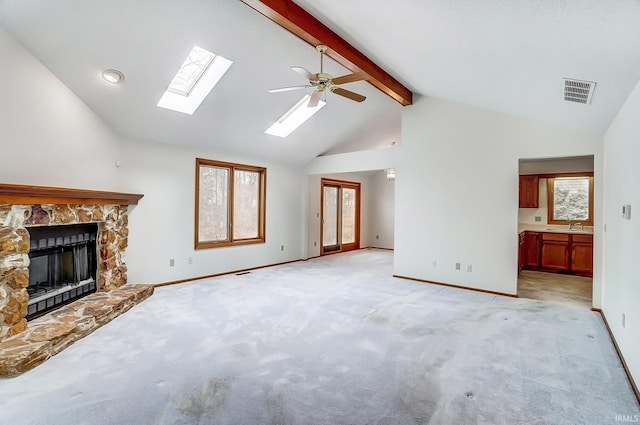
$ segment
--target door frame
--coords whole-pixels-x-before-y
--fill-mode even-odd
[[[361,212],[361,183],[327,178],[321,178],[320,198],[320,255],[324,255],[354,250],[360,248]],[[324,190],[325,186],[338,187],[338,222],[337,249],[333,248],[325,251],[324,240]],[[342,192],[344,188],[354,189],[356,194],[355,217],[355,242],[348,244],[342,244]]]

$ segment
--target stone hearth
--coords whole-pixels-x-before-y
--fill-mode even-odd
[[[36,319],[39,331],[31,330],[32,323],[27,323],[26,319],[29,296],[26,289],[29,283],[29,258],[30,242],[29,227],[97,223],[98,227],[97,248],[98,257],[97,272],[97,293],[91,296],[94,300],[93,309],[98,308],[101,302],[110,305],[109,298],[104,298],[104,293],[110,293],[127,284],[127,270],[124,253],[128,243],[128,206],[137,204],[142,195],[72,189],[0,184],[0,358],[4,357],[5,342],[16,344],[21,333],[28,334],[27,340],[33,340],[33,335],[57,333],[61,325]],[[111,319],[150,295],[151,291],[145,296],[134,296],[126,308],[112,308],[107,316]],[[74,328],[77,335],[64,338],[72,342],[87,334],[85,327],[79,325]],[[68,311],[71,306],[86,308],[85,304],[75,302],[62,307],[67,317],[74,316]],[[88,314],[80,313],[79,323],[83,323],[82,317],[93,316],[90,309]],[[56,331],[45,331],[48,322]],[[94,318],[98,326],[105,323],[102,319]],[[53,348],[50,352],[54,355],[59,349]],[[55,311],[46,316],[55,317]]]
[[[37,366],[75,342],[117,317],[153,294],[153,287],[149,285],[125,285],[120,288],[105,292],[97,292],[64,306],[59,309],[29,322],[27,330],[17,335],[0,342],[0,377],[16,376]]]

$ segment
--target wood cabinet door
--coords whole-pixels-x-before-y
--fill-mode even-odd
[[[545,268],[560,270],[569,270],[569,242],[550,240],[543,240],[542,243],[541,265]]]
[[[540,238],[540,234],[535,232],[525,232],[524,237],[524,241],[522,250],[523,252],[523,266],[538,267],[540,266],[540,248],[539,244]]]
[[[538,208],[539,204],[539,177],[536,175],[523,175],[519,177],[519,208]]]
[[[571,252],[571,270],[576,272],[580,272],[587,273],[591,274],[593,270],[593,246],[591,243],[573,242]]]

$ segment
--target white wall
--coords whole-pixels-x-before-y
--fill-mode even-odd
[[[511,294],[517,293],[517,239],[519,158],[532,158],[601,155],[601,137],[548,125],[517,117],[431,98],[421,98],[414,105],[403,110],[402,145],[399,149],[398,169],[396,178],[395,249],[394,274]],[[594,266],[594,304],[599,303],[601,278],[599,266]],[[596,219],[595,242],[596,250],[600,249],[601,231]],[[461,262],[462,270],[455,270],[455,262]],[[599,190],[596,194],[596,204],[601,203]],[[596,180],[600,172],[596,161]],[[472,265],[472,272],[465,271],[468,265]],[[435,259],[437,267],[431,267]]]
[[[118,148],[117,137],[101,120],[40,62],[0,27],[0,56],[2,63],[0,83],[0,140],[3,148],[0,157],[0,182],[17,184],[55,186],[89,189],[118,190],[120,186],[118,172],[115,163]]]
[[[584,172],[594,172],[594,161],[592,157],[579,157],[577,158],[554,158],[530,160],[524,160],[519,162],[519,172],[521,175],[530,174],[548,174],[561,173]]]
[[[306,177],[307,189],[307,210],[306,231],[307,237],[306,250],[306,254],[305,258],[312,258],[320,255],[322,239],[320,234],[321,218],[321,175],[311,175]]]
[[[303,213],[303,175],[300,168],[210,153],[122,139],[116,135],[80,100],[30,53],[0,28],[0,55],[3,67],[0,82],[0,138],[4,150],[0,158],[0,182],[5,183],[123,191],[145,194],[139,205],[130,208],[130,232],[127,258],[129,281],[133,283],[157,283],[298,259],[302,257],[304,237],[301,233]],[[194,251],[194,224],[195,156],[267,166],[267,202],[266,243],[240,247],[230,247]],[[175,258],[175,267],[169,267],[169,258]],[[120,169],[115,166],[116,160],[120,160]],[[190,256],[194,264],[187,264]]]
[[[640,171],[638,160],[640,154],[640,81],[624,105],[619,112],[604,137],[604,186],[605,192],[604,213],[606,228],[604,235],[604,281],[603,310],[614,335],[635,381],[640,384],[640,308],[640,282],[636,268],[640,252]],[[630,220],[623,219],[621,213],[622,205],[632,204]],[[622,314],[626,315],[626,327],[622,326]]]
[[[302,234],[303,205],[300,200],[303,195],[303,175],[299,167],[270,163],[258,160],[220,155],[213,152],[199,151],[180,147],[125,140],[122,145],[120,158],[124,184],[128,191],[145,194],[138,206],[131,209],[129,217],[130,231],[127,259],[130,283],[159,283],[300,259],[303,255]],[[196,157],[267,167],[266,210],[266,243],[250,245],[194,250],[195,161]],[[175,267],[170,267],[168,261],[175,258]],[[192,265],[188,260],[191,256]]]
[[[311,175],[330,174],[350,172],[358,172],[391,168],[395,167],[399,151],[399,147],[387,148],[322,156],[316,158],[308,163],[305,168],[307,174]]]
[[[386,179],[386,172],[383,170],[378,170],[369,179],[369,229],[368,234],[369,238],[365,246],[390,249],[394,249],[394,221],[395,199],[395,181],[390,181]]]

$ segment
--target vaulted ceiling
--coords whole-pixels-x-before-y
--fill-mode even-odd
[[[127,138],[189,146],[252,157],[302,164],[321,154],[390,146],[400,140],[401,105],[365,81],[352,83],[346,88],[366,95],[368,100],[359,104],[329,93],[327,106],[285,139],[264,134],[264,130],[301,98],[302,92],[269,93],[267,89],[306,83],[302,77],[289,69],[296,64],[317,73],[320,61],[316,49],[238,0],[109,0],[0,0],[0,23],[119,134]],[[486,1],[406,0],[395,2],[377,0],[296,0],[297,4],[315,16],[414,92],[414,96],[434,96],[602,135],[640,76],[640,2],[636,0],[534,1],[490,0]],[[232,67],[192,117],[156,107],[157,102],[194,44],[233,60]],[[590,106],[563,101],[563,77],[597,82]],[[106,68],[120,69],[126,76],[124,84],[114,86],[104,82],[99,74]],[[351,72],[331,59],[324,64],[329,74],[340,75]]]

